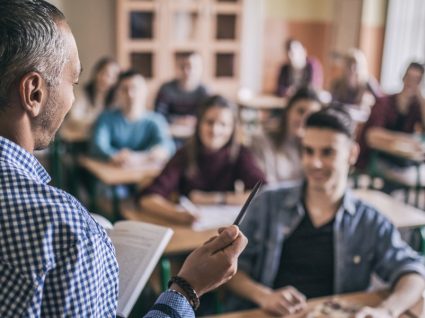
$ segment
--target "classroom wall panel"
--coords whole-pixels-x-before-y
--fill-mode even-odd
[[[384,26],[378,26],[362,25],[360,33],[360,47],[364,52],[368,61],[369,72],[377,79],[380,79],[382,59],[384,40],[385,30]]]

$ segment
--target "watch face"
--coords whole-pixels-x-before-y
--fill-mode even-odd
[[[332,318],[354,318],[356,313],[360,310],[362,306],[355,304],[345,302],[336,298],[331,300],[330,300],[320,304],[313,308],[306,316],[306,318],[325,318],[323,317]]]

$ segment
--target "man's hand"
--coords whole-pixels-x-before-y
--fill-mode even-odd
[[[199,296],[221,285],[229,280],[237,272],[237,260],[240,254],[247,245],[247,239],[239,230],[237,226],[231,226],[224,229],[219,229],[219,235],[208,240],[205,244],[194,251],[188,256],[181,269],[178,275],[187,280],[195,290]]]
[[[297,313],[302,310],[306,307],[306,297],[293,287],[289,286],[274,291],[270,294],[263,297],[259,304],[262,309],[268,313],[274,315],[279,316]]]
[[[368,307],[364,307],[363,309],[358,312],[355,316],[355,318],[395,318],[388,309],[384,308],[376,307],[378,308]]]

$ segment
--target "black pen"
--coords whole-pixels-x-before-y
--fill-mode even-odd
[[[258,181],[251,192],[249,196],[245,202],[241,210],[237,216],[233,224],[239,226],[239,225],[242,221],[249,206],[256,193],[257,193],[262,184],[262,182],[260,181]]]

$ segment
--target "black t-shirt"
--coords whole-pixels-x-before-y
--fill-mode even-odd
[[[276,289],[290,285],[296,288],[308,298],[324,296],[333,294],[334,272],[334,253],[333,232],[334,218],[329,222],[317,228],[313,224],[306,209],[306,214],[296,229],[285,241],[283,245],[279,269],[274,282],[274,289]]]

